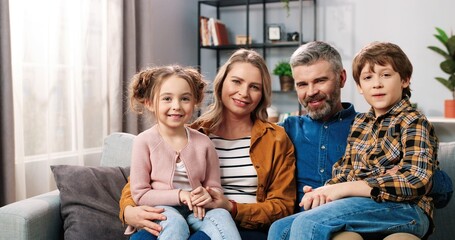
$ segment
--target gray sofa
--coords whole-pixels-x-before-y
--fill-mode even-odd
[[[61,215],[59,191],[57,190],[51,192],[10,204],[0,208],[0,240],[6,239],[31,240],[51,240],[62,239],[63,233],[63,221]],[[105,139],[100,166],[105,166],[112,167],[116,166],[125,167],[129,166],[129,162],[131,151],[131,145],[134,135],[123,133],[113,133]],[[446,208],[436,210],[435,215],[436,232],[429,238],[435,240],[445,240],[454,239],[455,233],[455,202],[453,199]],[[455,180],[455,141],[448,143],[441,143],[439,153],[441,167]]]

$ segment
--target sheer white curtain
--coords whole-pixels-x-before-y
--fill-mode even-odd
[[[122,0],[12,0],[10,4],[12,58],[15,131],[17,199],[22,199],[55,189],[55,184],[49,166],[56,164],[87,165],[98,165],[103,139],[109,132],[121,130],[121,112],[115,111],[113,116],[110,112],[119,101],[118,95],[122,96],[121,66],[121,56]]]

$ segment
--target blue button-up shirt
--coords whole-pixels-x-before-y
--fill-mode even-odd
[[[296,166],[297,196],[297,202],[300,202],[304,194],[302,188],[306,185],[316,188],[321,186],[332,177],[332,167],[344,154],[351,125],[357,113],[351,103],[342,103],[344,109],[325,122],[311,119],[308,115],[300,116],[293,116],[286,118],[282,125],[293,143],[295,148]]]

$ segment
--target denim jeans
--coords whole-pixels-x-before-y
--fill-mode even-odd
[[[157,237],[153,235],[147,231],[143,229],[140,230],[132,235],[131,236],[129,239],[130,240],[157,240]],[[198,232],[193,233],[188,240],[211,240],[211,238],[201,231],[196,231]],[[266,238],[268,236],[265,236],[265,240]]]
[[[166,210],[162,213],[167,217],[167,220],[158,222],[163,228],[163,229],[157,238],[162,240],[171,239],[188,239],[190,236],[190,232],[202,231],[209,236],[212,240],[233,239],[241,239],[236,226],[230,214],[227,210],[221,208],[211,209],[206,212],[206,216],[201,220],[195,217],[192,211],[191,211],[185,206],[178,206],[174,207],[166,206],[155,206]],[[139,233],[135,233],[134,235]]]
[[[269,230],[268,239],[298,239],[313,240],[330,239],[333,234],[340,231],[350,231],[357,232],[363,235],[368,235],[368,233],[382,234],[386,235],[398,232],[405,232],[413,234],[421,238],[425,235],[429,227],[429,219],[420,207],[414,204],[405,203],[387,202],[378,203],[369,198],[361,197],[350,197],[331,202],[318,207],[289,216],[274,222]]]

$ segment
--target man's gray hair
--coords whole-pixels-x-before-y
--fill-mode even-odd
[[[341,57],[338,51],[334,47],[329,44],[325,42],[319,41],[313,41],[308,43],[301,45],[292,55],[290,59],[290,64],[292,68],[297,66],[306,65],[311,65],[320,60],[324,60],[330,63],[334,72],[340,72],[343,68]]]

